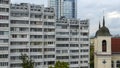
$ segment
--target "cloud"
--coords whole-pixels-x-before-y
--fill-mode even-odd
[[[111,19],[116,18],[120,18],[120,12],[114,11],[112,12],[107,13],[107,17]]]

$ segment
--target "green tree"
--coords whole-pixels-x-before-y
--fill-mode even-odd
[[[31,60],[33,59],[31,59],[25,54],[21,54],[22,66],[24,68],[34,68],[34,62]]]
[[[90,68],[94,68],[94,46],[92,44],[90,47]]]
[[[57,61],[54,66],[55,67],[50,66],[49,68],[69,68],[69,64],[67,62],[63,62]]]

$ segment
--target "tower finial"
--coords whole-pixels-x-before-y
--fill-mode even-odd
[[[105,26],[105,16],[103,16],[103,26]]]
[[[103,11],[103,26],[105,26],[105,21],[104,10]]]
[[[99,20],[99,30],[101,27],[100,21]]]

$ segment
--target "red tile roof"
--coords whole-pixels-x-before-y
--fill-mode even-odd
[[[112,53],[120,53],[120,38],[112,38],[111,40],[111,44],[112,46],[111,45],[112,51]]]

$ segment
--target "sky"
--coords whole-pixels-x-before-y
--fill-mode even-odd
[[[104,15],[106,20],[106,25],[109,29],[112,35],[116,35],[120,34],[120,0],[76,0],[78,1],[77,4],[77,17],[80,19],[89,19],[90,21],[90,36],[94,36],[97,30],[98,30],[99,23],[100,21],[102,26],[102,20]],[[47,3],[48,0],[11,0],[12,3],[22,3],[20,2],[25,3],[29,3],[34,4],[43,5],[47,6],[48,5],[48,1]]]

